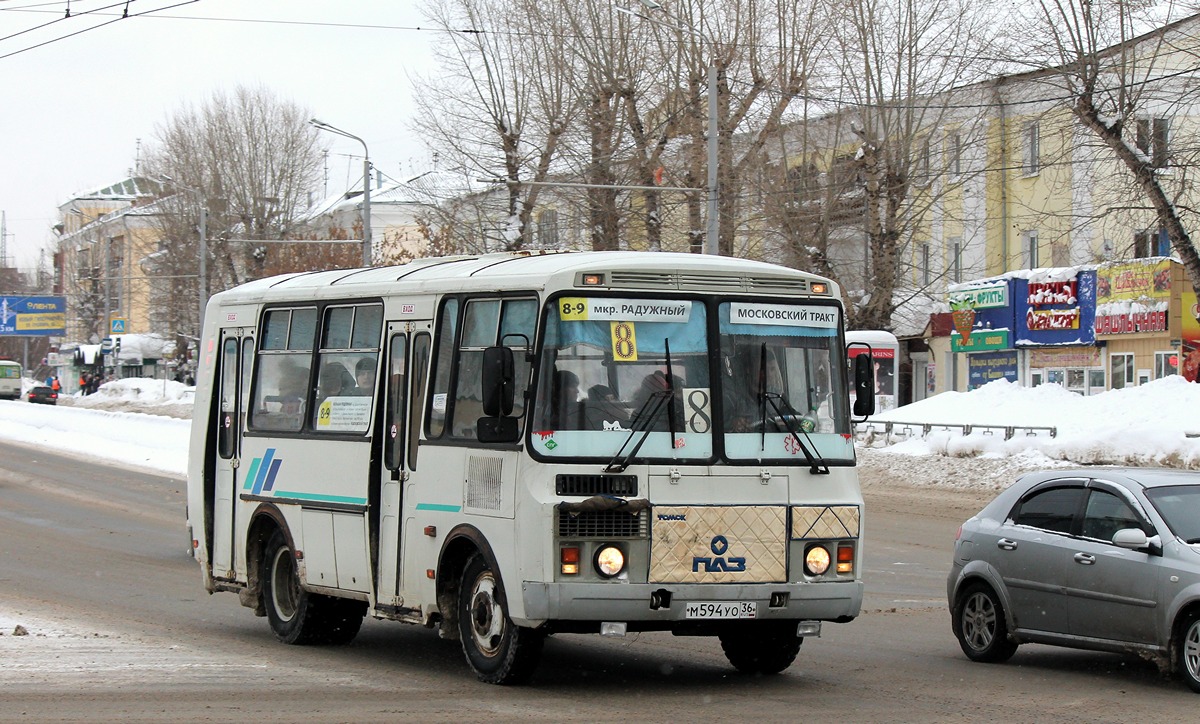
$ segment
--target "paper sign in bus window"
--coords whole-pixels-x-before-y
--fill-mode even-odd
[[[635,324],[631,322],[610,322],[612,351],[614,362],[630,362],[638,360]]]

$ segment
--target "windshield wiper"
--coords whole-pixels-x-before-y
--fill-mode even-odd
[[[762,343],[761,348],[759,371],[758,400],[760,411],[760,449],[765,449],[766,417],[767,403],[771,406],[776,416],[780,418],[804,455],[812,474],[829,474],[830,470],[827,463],[818,453],[814,456],[817,447],[807,432],[796,423],[799,416],[791,405],[780,393],[766,392],[766,344]],[[812,447],[812,451],[800,438],[801,433]],[[789,410],[787,415],[781,407],[780,403]]]
[[[633,422],[630,434],[604,469],[605,473],[623,472],[630,464],[644,443],[652,427],[664,409],[664,400],[669,419],[668,425],[672,447],[675,440],[675,419],[674,378],[668,340],[664,339],[667,372],[665,389],[651,394],[631,418]],[[632,449],[622,459],[622,453],[629,445],[636,435],[638,440]]]

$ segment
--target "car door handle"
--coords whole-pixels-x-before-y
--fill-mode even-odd
[[[1096,560],[1095,556],[1093,555],[1080,552],[1073,555],[1073,557],[1076,562],[1084,565],[1093,565]]]
[[[997,541],[997,547],[1003,550],[1015,550],[1017,547],[1017,543],[1011,539],[1002,538]]]

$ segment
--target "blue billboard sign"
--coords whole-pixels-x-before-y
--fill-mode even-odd
[[[1022,279],[1015,279],[1013,292],[1016,329],[1015,346],[1022,347],[1049,345],[1067,346],[1065,345],[1090,346],[1095,342],[1094,322],[1096,307],[1096,271],[1084,269],[1069,278],[1039,281]]]
[[[66,303],[64,297],[30,296],[0,296],[0,336],[66,336]]]
[[[968,383],[968,389],[975,389],[997,379],[1005,379],[1014,383],[1018,382],[1017,354],[1015,350],[1006,351],[979,353],[967,355],[969,372]]]

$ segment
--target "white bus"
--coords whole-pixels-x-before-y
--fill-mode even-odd
[[[9,360],[0,360],[0,398],[13,399],[19,399],[22,395],[22,367],[20,363]]]
[[[792,663],[805,636],[819,635],[822,622],[848,622],[861,607],[862,499],[855,466],[847,385],[871,389],[869,356],[848,377],[839,291],[826,279],[766,263],[686,254],[609,252],[529,253],[423,259],[398,267],[297,274],[259,280],[214,296],[207,307],[188,472],[188,527],[207,591],[233,591],[287,643],[345,643],[356,635],[365,615],[437,627],[442,637],[460,640],[468,662],[482,682],[515,684],[531,676],[547,633],[597,633],[614,636],[649,630],[718,637],[730,663],[743,672],[777,673]]]

